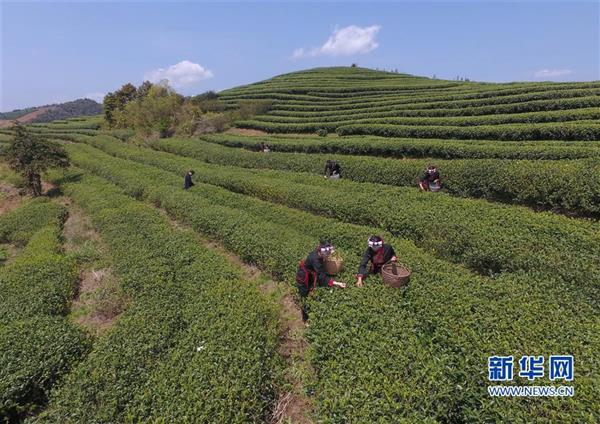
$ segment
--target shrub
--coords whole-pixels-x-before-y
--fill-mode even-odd
[[[172,189],[180,180],[180,174],[192,161],[181,157],[99,142],[112,155],[120,155],[154,165],[149,166],[113,157],[84,146],[72,146],[74,160],[81,166],[128,189],[131,179],[144,182],[144,198],[149,202],[158,203],[174,217],[201,232],[218,239],[245,260],[255,263],[277,276],[292,280],[297,261],[322,236],[330,237],[344,254],[349,270],[341,278],[351,278],[369,233],[380,232],[414,271],[408,291],[390,290],[371,280],[365,289],[330,292],[322,288],[310,302],[311,317],[309,358],[316,370],[316,380],[309,390],[313,390],[318,419],[331,422],[414,421],[436,420],[448,422],[527,421],[543,416],[584,421],[592,416],[597,390],[593,376],[595,349],[599,342],[593,303],[581,295],[591,286],[580,287],[541,270],[506,272],[492,278],[474,275],[462,267],[437,259],[417,248],[409,241],[393,236],[380,228],[346,223],[370,215],[384,205],[365,201],[366,193],[372,193],[372,186],[362,192],[351,182],[340,189],[319,178],[293,173],[261,172],[195,163],[197,185],[189,193]],[[490,401],[485,392],[485,362],[490,353],[526,354],[530,351],[550,352],[565,349],[580,359],[579,373],[584,376],[578,384],[580,396],[559,403],[543,399],[524,408],[521,402],[501,403]],[[167,401],[189,391],[186,386],[176,392],[177,376],[189,374],[170,366],[165,389],[158,390],[158,402],[181,419],[182,403]],[[398,202],[412,204],[421,222],[423,212],[432,196],[416,193],[413,197],[406,192],[388,207],[394,207],[393,218],[400,227],[408,223]],[[460,236],[466,229],[449,226],[436,234],[466,241],[477,235],[485,237],[487,229]],[[338,217],[341,221],[293,209],[274,202]],[[490,212],[478,210],[479,221],[485,221]],[[457,203],[453,202],[455,213],[474,214],[471,210],[458,211]],[[144,392],[147,409],[152,397],[149,390]],[[148,412],[134,418],[157,418]],[[438,242],[452,246],[450,238]],[[375,219],[391,214],[384,210]],[[536,249],[526,249],[529,254],[537,255]],[[505,221],[515,221],[516,212]],[[298,182],[308,179],[309,186]],[[163,380],[156,379],[149,388]]]

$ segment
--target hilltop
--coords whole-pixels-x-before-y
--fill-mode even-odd
[[[45,123],[58,120],[75,117],[95,115],[102,113],[102,105],[96,101],[86,98],[63,103],[32,107],[23,109],[19,109],[4,113],[0,113],[0,127],[9,126],[12,120],[16,120],[23,123]]]
[[[549,82],[527,82],[495,83],[443,80],[355,67],[334,67],[313,69],[285,74],[263,81],[222,91],[218,98],[229,107],[234,107],[242,101],[262,99],[272,101],[269,112],[235,123],[238,127],[276,133],[295,133],[336,132],[340,135],[356,134],[424,138],[436,138],[522,140],[545,139],[576,140],[600,140],[600,127],[596,121],[600,116],[600,81],[559,83]]]

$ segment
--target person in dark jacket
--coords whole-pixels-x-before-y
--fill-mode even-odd
[[[193,186],[194,186],[194,183],[192,181],[192,176],[194,175],[194,171],[192,170],[191,170],[187,172],[184,179],[184,189],[187,190]]]
[[[321,241],[317,247],[308,255],[306,259],[300,262],[296,274],[296,281],[298,290],[301,298],[302,308],[302,318],[305,323],[308,318],[308,313],[306,305],[306,299],[310,292],[316,289],[316,287],[331,287],[335,286],[345,288],[346,286],[344,283],[336,281],[327,274],[324,267],[324,260],[334,252],[334,246],[328,241]]]
[[[434,165],[429,165],[420,178],[419,186],[422,191],[438,191],[441,187],[441,183],[439,171],[437,169]]]
[[[372,235],[368,240],[368,246],[363,256],[363,258],[359,266],[357,277],[357,286],[363,286],[363,283],[369,274],[375,274],[380,273],[383,265],[388,262],[395,262],[397,259],[395,252],[392,246],[384,243],[384,240],[379,236]],[[371,261],[371,265],[369,271],[367,271],[367,266]]]
[[[327,178],[340,178],[341,176],[341,168],[339,164],[334,160],[327,160],[326,163],[325,168],[325,172],[324,177]]]
[[[264,153],[266,153],[270,152],[270,148],[265,142],[261,142],[260,145],[260,151]]]

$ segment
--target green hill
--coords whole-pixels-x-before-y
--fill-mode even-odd
[[[600,160],[600,145],[597,141],[597,107],[576,105],[597,102],[600,83],[524,83],[496,84],[439,80],[353,68],[329,68],[298,72],[221,92],[218,97],[231,109],[258,98],[273,104],[270,111],[236,125],[276,132],[309,132],[326,129],[343,135],[272,134],[235,128],[221,133],[137,140],[132,129],[108,129],[102,115],[26,125],[30,132],[62,143],[73,167],[45,175],[62,196],[23,203],[0,216],[0,294],[0,309],[9,319],[0,329],[0,388],[0,421],[37,423],[129,422],[462,423],[593,423],[600,414]],[[320,287],[303,301],[296,296],[297,265],[323,238],[331,241],[346,264],[334,278],[349,285],[344,289]],[[361,288],[355,284],[359,265],[373,233],[393,247],[400,263],[413,270],[409,285],[402,289],[385,287],[380,276],[373,274]],[[125,298],[106,333],[83,335],[72,319],[95,323],[101,309],[74,299],[76,277],[97,274],[111,277],[94,282],[92,293],[81,280],[78,291],[101,307]],[[421,192],[416,183],[431,162],[439,168],[443,185],[440,193]],[[489,388],[553,393],[549,388],[570,388],[563,396],[495,397]],[[552,374],[553,355],[574,355],[573,376]],[[507,381],[496,381],[493,356],[514,365]],[[325,160],[335,159],[342,168],[342,179],[323,178]],[[530,377],[527,356],[543,357],[543,376]],[[9,172],[0,172],[0,193],[17,191]],[[387,135],[415,131],[412,137],[396,138],[360,134],[369,131]],[[194,187],[183,190],[183,175],[194,169]],[[15,129],[0,128],[0,143],[9,143]],[[309,327],[303,326],[299,306],[309,307]]]
[[[334,131],[341,135],[364,134],[396,137],[515,140],[600,140],[600,81],[568,83],[540,82],[490,83],[443,80],[350,67],[336,67],[315,69],[282,75],[257,83],[222,91],[218,97],[231,108],[243,100],[266,99],[273,102],[270,112],[236,123],[239,127],[278,133],[313,133],[321,130]]]

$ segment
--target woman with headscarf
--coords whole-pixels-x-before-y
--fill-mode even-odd
[[[373,235],[368,239],[367,248],[360,263],[357,278],[357,286],[363,286],[364,282],[368,275],[380,273],[383,265],[388,262],[395,262],[397,259],[394,249],[391,245],[385,244],[383,238],[379,236]],[[367,272],[367,267],[370,261],[371,265]]]

